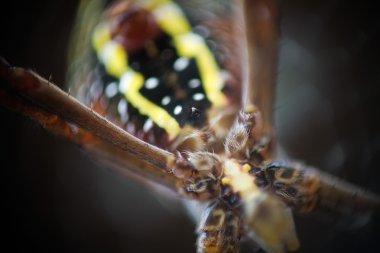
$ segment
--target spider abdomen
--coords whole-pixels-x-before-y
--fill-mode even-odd
[[[193,129],[199,129],[210,124],[209,109],[223,107],[229,104],[229,100],[223,91],[226,80],[224,75],[225,71],[221,68],[206,41],[200,34],[205,29],[193,28],[178,5],[171,1],[164,1],[158,4],[151,0],[139,5],[119,1],[109,7],[101,22],[96,26],[93,36],[94,53],[97,59],[95,69],[90,73],[87,94],[87,103],[95,109],[123,127],[129,132],[142,139],[158,146],[167,148],[169,143],[176,139],[185,128],[188,134]]]

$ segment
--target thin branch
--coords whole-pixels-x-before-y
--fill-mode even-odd
[[[144,161],[139,161],[136,157],[125,151],[115,146],[100,139],[84,129],[77,127],[63,120],[57,115],[49,112],[34,105],[30,102],[18,96],[12,92],[0,88],[0,105],[5,107],[10,110],[29,118],[38,123],[51,133],[69,140],[73,143],[85,149],[91,155],[118,172],[129,177],[134,177],[142,183],[147,183],[147,179],[165,186],[175,191],[178,180],[173,174],[169,174],[159,169]]]
[[[243,75],[242,102],[243,108],[252,105],[256,105],[261,112],[263,120],[263,127],[265,134],[272,135],[274,98],[277,73],[277,61],[279,33],[279,23],[278,0],[242,0],[241,6],[244,19],[245,32],[246,36],[246,46],[242,48],[247,50],[243,54]]]
[[[125,151],[138,160],[141,160],[165,172],[170,172],[174,163],[176,158],[174,154],[161,149],[142,141],[128,133],[114,124],[85,106],[74,98],[62,91],[57,87],[35,73],[29,70],[11,67],[2,59],[0,63],[0,67],[1,89],[15,92],[28,102],[26,103],[37,107],[40,111],[55,114],[63,120],[74,124],[83,129],[92,133],[96,136],[108,143],[112,143],[116,147]],[[28,115],[28,110],[23,111]]]
[[[347,182],[329,174],[323,172],[319,170],[317,173],[319,174],[321,187],[319,192],[320,198],[319,208],[326,208],[330,210],[334,210],[335,212],[348,213],[367,212],[371,210],[375,210],[380,212],[380,197],[374,193]]]

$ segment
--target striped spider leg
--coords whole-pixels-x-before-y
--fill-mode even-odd
[[[189,130],[180,133],[170,148],[169,152],[132,137],[92,111],[78,103],[69,96],[56,89],[46,81],[27,71],[20,69],[12,69],[4,63],[1,67],[1,78],[7,80],[7,84],[1,88],[1,103],[6,106],[30,117],[40,123],[51,131],[67,137],[100,157],[126,174],[126,169],[178,191],[191,198],[209,203],[205,210],[198,229],[198,252],[237,252],[239,237],[249,236],[268,252],[283,252],[286,248],[290,250],[297,248],[298,244],[291,213],[286,204],[306,213],[320,205],[334,207],[339,200],[348,206],[360,204],[365,210],[377,202],[372,198],[349,185],[343,185],[328,177],[324,177],[318,172],[297,164],[272,161],[275,156],[273,149],[273,134],[271,128],[273,123],[271,119],[273,97],[276,48],[276,32],[274,37],[269,37],[268,51],[272,55],[255,55],[258,51],[248,51],[248,66],[255,65],[252,61],[257,61],[256,69],[259,74],[268,74],[263,78],[248,71],[244,86],[242,109],[231,129],[225,133],[219,128],[220,120],[208,130],[189,134]],[[248,44],[254,44],[248,33],[259,34],[258,38],[268,38],[259,32],[262,25],[267,26],[276,15],[272,1],[247,1],[247,5],[253,4],[258,6],[244,8],[258,10],[258,17],[262,17],[260,11],[269,15],[269,20],[248,20],[252,16],[246,15],[247,24],[256,23],[258,31],[247,30]],[[268,64],[260,65],[266,59],[271,59]],[[276,29],[276,24],[268,30]]]

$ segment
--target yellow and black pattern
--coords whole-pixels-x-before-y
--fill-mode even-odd
[[[140,48],[131,50],[114,35],[112,29],[112,22],[107,19],[98,25],[93,36],[93,45],[104,72],[113,82],[104,83],[105,94],[110,99],[117,95],[123,95],[118,108],[124,109],[123,102],[135,108],[139,114],[147,118],[143,128],[148,131],[154,125],[164,129],[171,141],[177,136],[183,126],[188,125],[201,128],[205,123],[207,118],[206,110],[212,106],[222,106],[227,104],[227,99],[222,90],[224,83],[221,70],[202,36],[192,31],[192,27],[177,4],[168,0],[160,0],[158,1],[140,1],[138,7],[151,15],[156,23],[160,31],[150,41],[144,41]],[[119,110],[120,116],[125,110]]]
[[[235,212],[224,203],[220,201],[213,202],[206,209],[204,213],[198,230],[197,253],[239,253],[240,225],[239,213],[235,210]]]

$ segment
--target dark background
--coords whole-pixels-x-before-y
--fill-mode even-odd
[[[2,179],[2,246],[12,252],[30,251],[53,252],[194,252],[195,236],[193,232],[195,228],[182,207],[175,203],[148,192],[135,183],[95,163],[74,145],[47,133],[33,122],[0,108],[1,122],[1,140],[0,159]],[[380,129],[378,100],[380,96],[380,55],[379,51],[380,19],[372,1],[308,1],[297,0],[282,2],[282,28],[283,38],[280,44],[279,85],[276,104],[276,122],[279,140],[288,154],[380,194]],[[25,1],[4,1],[0,4],[1,16],[1,40],[0,54],[14,65],[31,68],[46,77],[52,76],[53,83],[63,84],[66,64],[66,52],[77,1]],[[356,218],[324,222],[300,216],[296,220],[302,247],[300,252],[376,252],[377,241],[380,237],[378,214],[364,226],[355,225]]]

